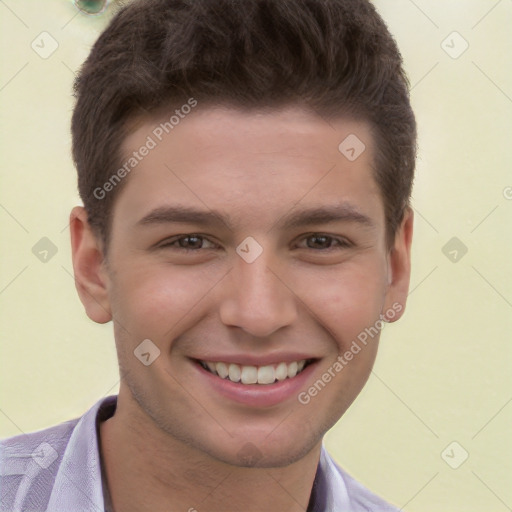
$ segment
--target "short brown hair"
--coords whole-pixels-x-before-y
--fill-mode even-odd
[[[377,147],[373,173],[384,202],[388,248],[409,204],[414,172],[416,151],[416,125],[409,98],[408,81],[402,67],[402,59],[396,44],[382,19],[368,0],[136,0],[118,12],[97,40],[74,83],[76,102],[72,119],[73,157],[77,169],[79,191],[91,224],[107,247],[113,204],[124,182],[99,200],[93,192],[103,185],[121,164],[121,146],[129,130],[128,124],[144,112],[152,114],[182,104],[192,97],[201,105],[227,104],[239,108],[276,108],[291,104],[303,105],[330,119],[346,114],[370,123]]]

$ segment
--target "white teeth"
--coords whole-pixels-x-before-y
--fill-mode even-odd
[[[212,373],[217,375],[223,379],[228,379],[235,383],[250,384],[272,384],[278,381],[284,381],[285,379],[294,377],[303,370],[306,364],[306,360],[302,360],[289,363],[282,362],[276,365],[268,365],[259,367],[253,366],[244,366],[233,363],[215,362],[201,361],[202,365]]]
[[[275,382],[275,375],[274,368],[271,366],[261,366],[263,367],[259,367],[257,375],[257,380],[259,384],[270,384]]]
[[[205,363],[210,371],[213,373],[217,373],[216,370],[216,364],[212,362],[205,362]]]
[[[292,378],[296,376],[298,370],[298,366],[297,362],[293,362],[289,365],[288,366],[288,378]]]
[[[239,382],[241,379],[241,369],[239,365],[235,364],[230,364],[229,367],[229,372],[228,376],[231,381],[235,382]]]
[[[253,366],[243,366],[241,372],[241,382],[244,384],[253,384],[257,383],[258,379],[258,371],[257,367]]]
[[[275,371],[275,376],[277,380],[281,381],[285,380],[288,376],[288,368],[287,364],[283,362],[278,365]]]
[[[217,362],[216,365],[216,370],[218,375],[222,378],[226,378],[228,375],[229,374],[227,365],[225,363],[221,362]]]

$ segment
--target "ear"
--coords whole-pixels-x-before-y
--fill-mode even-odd
[[[413,226],[414,214],[411,208],[407,207],[403,219],[399,228],[396,233],[393,247],[388,254],[388,275],[389,283],[385,298],[384,311],[384,320],[388,322],[393,322],[399,319],[402,315],[405,309],[409,289],[411,266],[411,247],[413,231]]]
[[[80,299],[84,306],[87,314],[92,320],[98,323],[106,323],[112,319],[108,290],[108,280],[101,242],[95,234],[88,222],[88,217],[84,207],[74,207],[70,215],[70,229],[72,249],[72,255],[75,283]]]

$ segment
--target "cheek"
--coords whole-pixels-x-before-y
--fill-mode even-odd
[[[188,316],[194,316],[195,308],[201,307],[201,302],[215,283],[213,275],[198,271],[190,266],[175,267],[158,265],[142,266],[133,265],[131,270],[121,268],[118,274],[124,276],[114,281],[112,289],[113,303],[112,307],[114,316],[126,329],[132,337],[141,338],[147,338],[164,341],[170,337],[175,329],[180,329],[183,322]]]
[[[346,350],[357,336],[367,328],[374,325],[379,319],[384,302],[386,284],[381,265],[376,260],[373,265],[348,265],[343,268],[316,277],[314,286],[308,286],[304,291],[305,302],[320,324],[328,329],[331,335],[337,342],[339,352]]]

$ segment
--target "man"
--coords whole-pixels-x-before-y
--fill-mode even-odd
[[[97,323],[113,322],[121,379],[119,395],[101,400],[82,418],[42,431],[2,441],[2,510],[107,511],[396,511],[337,467],[321,444],[324,435],[340,418],[360,392],[371,372],[383,323],[397,320],[403,313],[408,289],[413,216],[409,204],[415,161],[416,129],[398,48],[372,5],[364,0],[140,0],[121,10],[97,41],[74,84],[77,101],[72,120],[73,150],[83,205],[71,212],[72,253],[77,289],[89,317]]]

